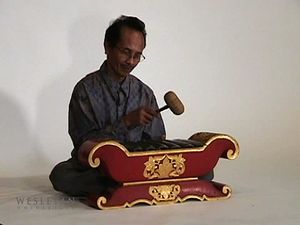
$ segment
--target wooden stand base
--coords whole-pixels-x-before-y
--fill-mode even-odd
[[[187,200],[191,199],[203,201],[226,199],[231,196],[231,189],[226,185],[212,181],[200,180],[196,178],[189,178],[191,179],[179,181],[171,180],[147,183],[128,183],[110,190],[108,193],[89,196],[87,200],[88,204],[96,208],[102,209],[121,208],[131,207],[138,204],[154,205],[176,203],[181,203]]]

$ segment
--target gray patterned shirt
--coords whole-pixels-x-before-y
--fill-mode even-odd
[[[108,138],[117,140],[123,142],[135,142],[146,139],[150,139],[157,140],[162,139],[165,135],[165,129],[163,121],[160,115],[154,118],[152,122],[144,126],[137,126],[129,130],[122,121],[121,118],[125,115],[141,106],[145,106],[152,107],[155,111],[158,107],[153,91],[145,84],[133,75],[128,75],[122,83],[114,80],[108,75],[106,62],[104,62],[98,71],[89,74],[77,83],[73,91],[69,106],[69,133],[76,150],[85,140],[93,138]]]

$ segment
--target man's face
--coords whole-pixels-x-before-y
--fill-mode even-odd
[[[141,32],[132,29],[127,27],[123,27],[121,31],[121,38],[119,42],[118,42],[116,46],[112,47],[106,45],[105,48],[107,56],[108,69],[110,74],[116,79],[121,80],[125,78],[137,65],[140,62],[140,58],[143,51],[145,45],[143,35]]]

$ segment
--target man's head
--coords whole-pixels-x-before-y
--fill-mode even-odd
[[[107,56],[108,69],[110,74],[116,79],[121,80],[125,78],[135,67],[144,57],[142,53],[146,45],[146,36],[145,25],[142,21],[135,17],[125,16],[121,16],[112,23],[106,30],[104,42],[105,52]]]

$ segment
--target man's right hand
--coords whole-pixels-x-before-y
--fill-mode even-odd
[[[141,125],[145,125],[149,123],[153,120],[154,117],[158,115],[158,112],[157,112],[151,108],[147,107],[141,107],[131,112],[125,116],[123,117],[123,121],[126,126],[126,127],[130,128],[135,127]]]

